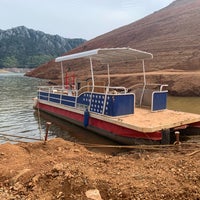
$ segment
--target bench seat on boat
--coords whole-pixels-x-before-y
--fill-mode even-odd
[[[136,101],[136,105],[142,107],[150,107],[152,111],[155,111],[162,110],[166,109],[167,101],[167,95],[168,91],[167,90],[163,91],[156,90],[150,89],[145,89],[143,92],[143,89],[139,88],[134,91],[136,98],[135,96]]]

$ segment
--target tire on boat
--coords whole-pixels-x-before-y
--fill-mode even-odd
[[[166,129],[162,130],[162,136],[161,143],[162,145],[166,144],[170,144],[171,137],[170,136],[170,129]]]

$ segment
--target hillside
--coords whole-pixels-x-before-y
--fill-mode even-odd
[[[46,34],[40,31],[36,31],[32,29],[29,29],[23,26],[18,27],[3,31],[4,30],[0,30],[0,68],[16,67],[23,68],[33,68],[46,62],[82,44],[86,40],[82,39],[69,39],[65,38],[55,35]]]
[[[177,0],[168,6],[142,19],[102,35],[87,42],[69,52],[70,53],[79,52],[101,47],[123,47],[127,46],[153,53],[154,59],[147,66],[147,71],[167,70],[171,72],[172,76],[162,73],[158,76],[149,76],[147,81],[152,82],[152,79],[157,80],[164,80],[169,86],[169,90],[171,94],[180,95],[191,95],[193,96],[200,95],[200,91],[199,86],[200,82],[199,71],[194,77],[181,72],[196,71],[200,70],[200,45],[199,47],[200,39],[200,26],[196,25],[200,23],[200,0]],[[52,61],[42,66],[41,66],[27,75],[51,79],[56,79],[60,78],[60,68]],[[132,72],[132,67],[130,64],[125,70],[120,66],[112,67],[112,72],[118,74]],[[74,70],[79,74],[83,74],[85,69],[86,63],[81,63],[81,68],[74,67]],[[124,82],[124,79],[119,79],[113,83],[124,83],[126,87],[127,86],[135,83],[134,82],[128,81]],[[97,71],[105,72],[104,69],[98,67]],[[79,62],[73,62],[73,67],[74,66],[78,66]],[[173,71],[180,72],[178,75],[172,73]],[[190,82],[190,85],[184,85],[185,82]],[[187,91],[182,92],[182,88]],[[72,64],[69,63],[68,66],[72,66]],[[180,91],[176,91],[178,87]],[[178,83],[180,79],[181,84]],[[65,70],[68,69],[67,65]]]

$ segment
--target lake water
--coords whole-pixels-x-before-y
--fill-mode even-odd
[[[39,139],[40,137],[38,129],[38,123],[33,112],[32,106],[33,102],[32,97],[36,96],[37,86],[44,81],[38,79],[25,77],[21,74],[15,74],[10,73],[8,74],[0,74],[0,133],[19,135],[22,136],[28,136]],[[3,137],[2,140],[3,142]]]
[[[45,133],[46,127],[46,122],[49,121],[53,122],[49,130],[49,137],[62,137],[67,140],[74,141],[90,143],[107,144],[113,144],[115,143],[97,135],[84,129],[63,121],[55,118],[43,113],[38,114],[33,108],[33,99],[37,94],[37,87],[40,85],[44,85],[47,83],[43,80],[23,76],[23,74],[0,74],[0,143],[3,143],[8,140],[34,141],[23,138],[8,137],[2,134],[11,135],[15,135],[19,136],[32,138],[39,139],[43,138]],[[200,114],[200,97],[169,97],[168,108],[184,111],[196,113]]]
[[[188,112],[198,114],[200,114],[200,97],[170,97],[172,96],[168,97],[168,105],[167,105],[169,109],[180,111]]]

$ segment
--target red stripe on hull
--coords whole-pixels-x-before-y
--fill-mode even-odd
[[[161,132],[145,133],[141,132],[131,129],[114,124],[97,119],[93,118],[90,118],[90,125],[97,127],[112,133],[118,135],[125,137],[138,138],[153,140],[161,140],[162,138]]]
[[[200,128],[200,121],[189,125],[191,127],[193,127]]]
[[[39,105],[39,109],[46,111],[59,116],[59,115],[65,117],[75,120],[79,122],[83,122],[84,117],[83,116],[83,115],[73,112],[66,110],[56,107],[40,103],[38,103],[40,104],[36,106],[38,107]]]
[[[90,117],[89,120],[89,126],[90,126],[106,131],[115,135],[118,135],[123,137],[148,139],[149,140],[160,140],[162,139],[162,135],[161,132],[145,133],[141,132],[131,129],[114,124],[98,119]],[[38,105],[40,109],[48,112],[58,116],[69,118],[83,124],[84,118],[85,117],[81,114],[76,113],[71,111],[68,111],[63,109],[48,105],[40,103]]]

